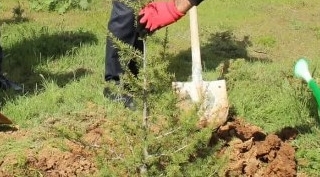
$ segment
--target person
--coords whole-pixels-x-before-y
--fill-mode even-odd
[[[199,5],[204,0],[171,0],[164,2],[151,2],[142,8],[139,13],[139,23],[135,27],[135,22],[136,18],[134,14],[134,10],[122,2],[116,0],[112,0],[112,9],[108,23],[108,30],[118,39],[125,43],[133,46],[136,50],[143,51],[143,43],[141,39],[141,34],[151,34],[155,31],[160,29],[177,21],[184,16],[191,7]],[[121,87],[120,75],[124,72],[119,61],[119,50],[115,47],[111,37],[107,37],[105,61],[105,81],[108,83],[114,83],[116,86]],[[132,96],[125,94],[118,94],[111,91],[107,86],[104,90],[104,96],[114,101],[125,103],[124,106],[132,110],[136,108]],[[130,72],[135,76],[137,76],[139,72],[135,61],[131,60],[128,65]],[[130,86],[124,86],[124,89],[130,91]],[[140,32],[145,30],[145,33]]]
[[[143,8],[140,10],[139,14],[141,17],[139,21],[145,28],[148,32],[153,33],[153,32],[171,24],[177,21],[181,18],[194,6],[198,6],[203,0],[169,0],[171,1],[162,2],[160,1],[156,2],[152,2],[148,4]]]
[[[134,10],[122,2],[116,0],[112,0],[112,9],[110,17],[108,24],[108,30],[113,36],[117,38],[123,42],[132,46],[138,50],[143,51],[143,43],[138,34],[136,29],[135,22],[136,19],[134,14]],[[120,75],[124,72],[119,61],[119,53],[118,49],[114,46],[114,42],[112,41],[112,37],[108,36],[106,45],[105,66],[105,81],[108,83],[113,83],[119,87],[121,87],[120,80]],[[132,96],[125,94],[120,94],[113,92],[110,88],[106,87],[104,90],[104,96],[114,101],[123,102],[126,107],[133,110],[135,109]],[[131,60],[128,65],[130,72],[134,74],[134,76],[138,76],[138,70],[135,60]],[[124,88],[129,91],[128,87]]]
[[[0,44],[0,89],[4,90],[11,89],[15,90],[16,91],[21,91],[22,89],[23,88],[16,83],[12,81],[5,77],[2,71],[2,63],[4,56],[3,50]]]

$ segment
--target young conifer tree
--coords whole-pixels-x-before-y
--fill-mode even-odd
[[[132,92],[128,93],[125,89],[118,91],[123,94],[131,94],[138,104],[137,109],[141,114],[139,121],[132,121],[128,120],[124,125],[131,130],[123,130],[123,133],[116,133],[120,136],[126,133],[126,138],[133,142],[130,146],[131,154],[125,158],[126,164],[126,170],[130,175],[155,176],[189,176],[190,174],[201,175],[207,175],[217,170],[216,163],[211,157],[212,147],[207,144],[212,135],[212,130],[206,129],[199,131],[195,125],[198,119],[196,108],[191,108],[192,110],[186,114],[180,111],[177,106],[177,99],[171,87],[173,75],[168,72],[169,61],[167,53],[168,41],[168,29],[162,29],[166,32],[162,39],[155,35],[144,37],[144,51],[142,52],[135,49],[131,46],[108,34],[112,39],[115,45],[119,50],[120,62],[125,73],[121,77],[122,84],[129,84]],[[139,10],[146,2],[123,0],[121,1],[134,9],[137,15]],[[139,69],[138,78],[132,74],[127,66],[131,59],[136,61]],[[162,50],[154,50],[155,45],[160,49]],[[204,165],[207,169],[200,168]],[[197,160],[200,156],[202,160]],[[159,51],[158,53],[153,51]],[[120,164],[115,166],[121,166]]]

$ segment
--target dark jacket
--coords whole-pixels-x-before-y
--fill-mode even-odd
[[[203,0],[189,0],[192,5],[196,6],[200,4]]]

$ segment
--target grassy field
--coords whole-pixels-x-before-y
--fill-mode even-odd
[[[136,129],[140,128],[141,110],[133,112],[103,97],[104,79],[104,65],[106,26],[111,8],[110,1],[97,0],[91,3],[87,11],[73,10],[61,15],[55,12],[36,12],[30,9],[28,0],[20,0],[24,19],[21,23],[14,20],[12,10],[19,3],[15,0],[0,2],[1,44],[5,52],[3,69],[9,78],[22,84],[24,89],[23,94],[8,90],[1,90],[1,112],[13,120],[14,126],[0,126],[0,172],[9,176],[42,176],[44,171],[53,168],[69,170],[77,167],[68,165],[68,160],[76,162],[78,156],[88,157],[79,161],[87,172],[94,169],[90,176],[137,176],[134,165],[138,163],[135,157],[140,153],[134,150],[141,148],[138,143],[141,138]],[[305,56],[309,61],[311,70],[315,79],[320,82],[320,50],[320,1],[316,0],[250,0],[246,1],[234,0],[206,0],[198,8],[199,26],[204,80],[212,81],[222,77],[226,79],[229,99],[233,113],[250,123],[260,127],[268,134],[289,126],[298,130],[299,134],[291,143],[296,149],[296,158],[298,166],[298,176],[319,176],[320,144],[319,118],[316,103],[306,84],[293,76],[293,67],[296,60]],[[161,42],[167,35],[168,41],[166,60],[169,64],[168,71],[174,74],[177,81],[190,81],[191,63],[189,20],[187,16],[168,28],[156,32],[148,42],[149,57],[160,57],[162,50]],[[187,118],[183,125],[188,126],[184,130],[189,130],[196,117],[190,113],[178,113],[168,107],[173,105],[173,96],[170,89],[165,89],[157,99],[157,106],[153,109],[154,117],[168,121],[161,124],[169,124],[173,115],[178,114]],[[213,155],[215,151],[214,147],[209,149],[211,156],[190,162],[184,161],[186,172],[192,177],[192,170],[205,165],[206,169],[197,170],[198,174],[217,176],[222,174],[224,159],[216,160]],[[206,140],[204,134],[185,132],[179,136]],[[170,165],[170,169],[162,169],[165,176],[175,176],[173,172],[184,168]],[[172,162],[180,162],[183,157],[177,157]],[[50,167],[50,158],[57,160]],[[182,141],[188,144],[191,140],[186,138]],[[70,153],[78,155],[72,159]],[[158,129],[153,132],[163,132]],[[174,142],[161,142],[169,144]],[[31,157],[37,157],[37,161]]]

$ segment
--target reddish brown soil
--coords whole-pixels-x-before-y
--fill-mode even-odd
[[[90,125],[86,128],[86,132],[80,139],[76,141],[65,139],[63,144],[66,144],[63,148],[50,147],[45,147],[38,152],[30,151],[27,160],[27,164],[29,168],[36,169],[40,171],[42,175],[50,177],[66,177],[89,176],[95,176],[98,171],[96,164],[96,155],[97,155],[95,150],[101,146],[104,133],[103,128],[100,126],[105,123],[104,117],[100,117],[92,113],[88,113],[82,116],[84,121],[92,120],[93,116],[97,120]],[[55,122],[49,122],[48,120],[47,124],[55,124]],[[65,148],[64,151],[61,149]]]
[[[290,144],[290,140],[294,139],[297,135],[297,131],[289,126],[278,133],[268,134],[263,133],[262,129],[256,126],[248,124],[239,118],[230,121],[225,125],[220,127],[215,133],[211,143],[215,143],[222,140],[224,143],[223,147],[219,150],[218,155],[222,156],[227,155],[229,159],[229,163],[227,167],[222,167],[226,169],[224,176],[245,176],[260,177],[281,176],[289,177],[297,175],[297,164],[295,158],[295,149]],[[101,125],[107,123],[99,121],[87,128],[87,133],[82,137],[81,142],[74,142],[66,139],[64,144],[66,145],[65,150],[63,148],[43,145],[42,149],[34,150],[26,150],[27,157],[26,162],[26,168],[30,171],[35,170],[34,175],[40,175],[51,177],[93,176],[96,176],[98,172],[96,161],[95,149],[106,143],[110,145],[113,143],[104,136],[106,133]],[[8,154],[4,159],[0,159],[0,176],[14,176],[11,171],[5,168],[7,165],[12,166],[18,162],[15,154]],[[0,132],[0,138],[2,143],[8,139],[15,138],[17,141],[31,135],[29,133],[14,129],[8,130]]]
[[[98,169],[95,163],[96,161],[96,156],[95,149],[101,146],[103,135],[103,129],[99,126],[104,122],[97,122],[92,125],[88,127],[86,133],[82,138],[81,142],[75,142],[68,140],[64,140],[67,147],[67,151],[62,151],[57,148],[44,148],[39,152],[30,154],[28,158],[28,166],[33,168],[38,169],[46,176],[51,177],[67,177],[88,176],[92,176],[97,173]]]
[[[268,177],[272,176],[287,177],[292,177],[297,175],[297,164],[295,158],[295,148],[291,146],[289,141],[295,138],[298,132],[294,128],[287,127],[278,133],[266,135],[259,127],[245,123],[242,119],[238,118],[219,128],[216,135],[216,140],[219,139],[225,140],[226,143],[219,153],[221,155],[226,155],[227,152],[230,162],[225,172],[225,176],[247,176]]]
[[[17,171],[22,176],[37,176],[41,173],[41,176],[52,177],[66,177],[89,176],[95,176],[98,171],[96,164],[96,158],[95,149],[99,147],[101,144],[103,132],[99,122],[87,127],[87,132],[82,138],[81,142],[76,142],[66,139],[64,141],[65,147],[55,147],[51,145],[50,146],[43,144],[42,148],[35,150],[27,149],[25,153],[27,155],[26,162],[26,167],[21,167],[29,170],[25,174],[21,174],[21,170],[15,170],[11,171],[6,168],[8,166],[14,166],[17,164],[18,158],[21,154],[7,154],[5,159],[0,159],[0,177],[11,177],[16,176]],[[0,140],[2,137],[2,140],[13,138],[17,140],[25,138],[27,136],[33,136],[21,130],[7,128],[7,130],[2,132],[0,130]]]
[[[30,154],[27,159],[27,163],[30,167],[40,170],[44,176],[61,177],[65,177],[90,176],[90,174],[94,174],[97,170],[96,166],[94,162],[95,160],[92,154],[88,150],[84,149],[81,145],[73,143],[69,141],[67,143],[71,149],[68,151],[62,151],[56,148],[47,148],[43,149],[35,155],[36,154]]]

